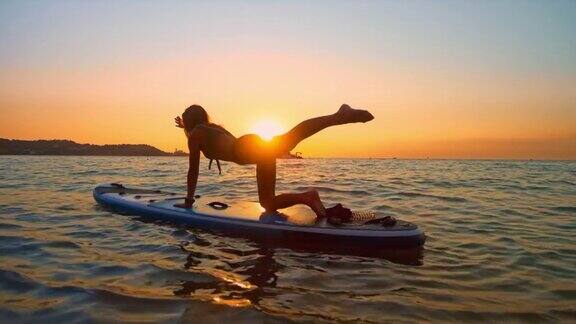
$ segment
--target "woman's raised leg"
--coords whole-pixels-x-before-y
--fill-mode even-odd
[[[286,153],[293,149],[299,142],[328,127],[338,125],[360,122],[366,122],[371,120],[374,118],[372,114],[365,110],[354,109],[344,103],[336,113],[329,115],[313,118],[303,121],[286,133],[275,138],[275,145],[278,145],[280,153]]]

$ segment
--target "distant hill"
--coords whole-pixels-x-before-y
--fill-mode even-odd
[[[31,140],[33,141],[2,139],[0,137],[0,155],[70,155],[93,156],[182,156],[187,154],[179,150],[173,153],[165,152],[149,145],[143,144],[96,145],[90,144],[81,144],[68,140]]]

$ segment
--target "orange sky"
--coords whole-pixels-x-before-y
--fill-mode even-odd
[[[341,126],[326,130],[303,143],[296,149],[306,156],[339,157],[496,158],[576,159],[576,75],[574,65],[558,66],[543,61],[556,58],[558,63],[576,52],[563,52],[553,43],[534,44],[548,49],[543,52],[522,54],[523,44],[515,44],[514,51],[497,54],[493,42],[487,42],[480,55],[445,34],[419,35],[425,32],[407,25],[406,38],[438,37],[438,44],[387,44],[371,45],[372,38],[356,40],[352,32],[346,33],[348,47],[340,51],[333,49],[341,40],[326,41],[326,35],[311,35],[274,24],[281,31],[271,35],[245,27],[232,37],[231,17],[210,7],[209,12],[221,18],[223,26],[207,27],[203,35],[194,28],[149,36],[117,35],[112,31],[101,31],[88,43],[81,38],[104,22],[75,20],[62,24],[80,29],[65,29],[69,36],[41,35],[42,22],[25,34],[17,28],[25,19],[45,14],[30,8],[18,8],[5,25],[13,28],[0,33],[0,40],[17,39],[16,46],[0,53],[0,137],[18,139],[69,139],[84,143],[147,143],[168,151],[185,148],[185,137],[173,125],[173,118],[193,103],[204,105],[215,121],[238,136],[248,132],[260,120],[272,120],[288,129],[303,119],[333,112],[343,103],[371,110],[377,119],[369,123]],[[375,15],[374,20],[354,27],[362,31],[383,28]],[[530,21],[510,22],[512,29],[530,28]],[[569,43],[568,49],[576,49],[573,35],[559,39]],[[499,39],[493,30],[476,37]],[[429,50],[430,60],[415,52]],[[434,52],[439,44],[445,46],[447,52]],[[145,22],[127,24],[135,30]],[[123,22],[118,17],[119,32]]]

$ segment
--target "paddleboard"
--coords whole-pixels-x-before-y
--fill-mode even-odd
[[[93,191],[94,198],[101,205],[122,213],[142,216],[151,219],[189,225],[193,227],[229,231],[266,239],[295,240],[324,244],[351,245],[367,244],[371,246],[421,246],[425,240],[425,234],[415,224],[399,220],[392,226],[385,226],[381,224],[364,225],[365,221],[375,217],[375,213],[365,212],[354,212],[353,222],[337,225],[331,224],[324,219],[318,219],[308,207],[299,205],[284,209],[276,213],[266,213],[259,203],[234,201],[220,197],[196,196],[192,208],[186,209],[173,206],[184,202],[184,196],[177,193],[157,190],[130,188],[120,184],[114,183],[98,185]]]

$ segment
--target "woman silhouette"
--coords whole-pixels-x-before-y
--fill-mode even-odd
[[[298,143],[316,133],[330,126],[361,122],[368,122],[374,118],[372,114],[365,110],[354,109],[344,103],[336,113],[306,120],[297,125],[286,133],[275,137],[269,141],[265,141],[255,134],[248,134],[237,138],[224,128],[210,122],[207,112],[200,105],[193,105],[187,108],[182,115],[175,118],[176,127],[183,128],[188,140],[189,158],[189,168],[187,178],[187,197],[184,204],[177,204],[176,207],[185,208],[190,208],[194,202],[194,198],[198,176],[200,151],[206,158],[232,162],[243,165],[248,164],[256,164],[256,174],[260,205],[269,212],[299,204],[305,204],[313,210],[318,217],[324,217],[326,213],[324,206],[316,189],[298,193],[275,194],[276,172],[276,159],[286,154],[296,147]]]

